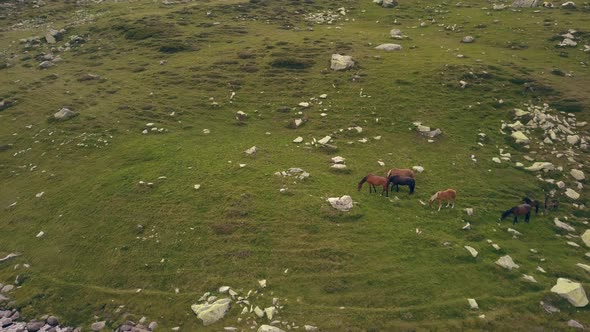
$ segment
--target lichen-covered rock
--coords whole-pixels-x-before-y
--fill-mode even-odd
[[[585,292],[581,284],[570,280],[565,278],[558,278],[556,285],[551,288],[551,292],[555,293],[568,300],[573,306],[578,307],[582,307],[586,306],[589,302]]]
[[[230,307],[231,299],[226,298],[216,300],[214,303],[196,304],[192,305],[191,308],[198,318],[202,320],[204,326],[212,324],[223,318],[226,314]]]
[[[331,60],[331,69],[336,71],[341,70],[345,70],[353,67],[355,63],[352,59],[352,57],[347,55],[333,54]]]

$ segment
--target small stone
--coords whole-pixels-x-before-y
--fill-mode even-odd
[[[417,172],[420,173],[422,173],[424,171],[424,167],[420,166],[413,166],[412,169]]]
[[[580,194],[573,190],[574,189],[568,188],[567,188],[565,192],[565,195],[571,199],[572,199],[576,200],[580,198]]]
[[[54,114],[54,119],[58,120],[63,121],[70,119],[76,116],[78,114],[72,111],[67,108],[62,108],[62,109]]]
[[[492,157],[492,161],[494,161],[496,163],[500,164],[501,162],[501,161],[498,157],[494,157],[493,159]]]
[[[254,312],[259,318],[263,318],[265,313],[264,312],[262,309],[257,306],[254,308]]]
[[[264,280],[260,280],[258,281],[261,288],[265,288],[267,287],[267,283],[266,279],[262,279]]]
[[[316,332],[320,330],[315,326],[309,325],[304,325],[304,328],[306,332]]]
[[[568,322],[568,326],[571,327],[583,330],[585,326],[576,321],[572,319],[571,318]]]
[[[256,153],[257,151],[257,150],[256,146],[254,146],[250,148],[246,150],[245,149],[245,153],[248,155],[252,155]]]
[[[303,142],[303,137],[300,136],[296,138],[291,142],[295,143],[299,143]]]
[[[44,322],[31,321],[31,322],[26,323],[25,327],[28,332],[36,332],[40,330],[45,324]]]
[[[466,36],[460,41],[463,43],[473,43],[475,40],[476,39],[472,36]]]
[[[54,316],[49,316],[46,320],[47,324],[52,325],[50,326],[55,326],[59,325],[59,323],[58,319]]]
[[[535,283],[537,283],[536,279],[533,277],[529,275],[523,274],[523,279],[530,282]]]
[[[285,331],[277,327],[269,325],[262,325],[258,328],[257,332],[285,332]]]
[[[537,266],[536,270],[542,273],[546,273],[546,272],[542,267],[538,266]]]
[[[478,256],[478,254],[477,250],[476,250],[472,247],[468,246],[464,246],[464,247],[474,258]]]
[[[570,171],[570,175],[576,179],[577,181],[581,181],[585,180],[585,175],[583,171],[577,169],[573,169]]]
[[[154,331],[158,326],[157,322],[153,321],[148,325],[148,329],[152,331]]]
[[[230,286],[222,286],[218,289],[219,293],[223,294],[228,292],[230,290]]]
[[[35,236],[38,238],[40,238],[44,236],[46,234],[42,231],[41,231]]]
[[[586,271],[586,272],[590,274],[590,266],[585,264],[579,263],[578,263],[575,265],[581,268]]]
[[[479,307],[475,299],[469,298],[468,301],[469,304],[471,309],[479,309]]]

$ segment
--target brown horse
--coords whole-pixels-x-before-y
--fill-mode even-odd
[[[525,215],[525,222],[529,223],[531,210],[532,210],[532,206],[528,204],[523,204],[516,206],[509,209],[503,212],[501,216],[500,220],[503,220],[511,214],[515,215],[514,216],[513,224],[516,224],[518,221],[517,217],[520,215]]]
[[[413,170],[409,169],[390,169],[387,174],[386,177],[389,178],[392,176],[399,176],[406,177],[415,178],[415,174],[414,174]]]
[[[377,185],[382,187],[383,189],[381,195],[385,192],[387,197],[388,197],[388,185],[387,178],[379,176],[373,174],[369,174],[363,178],[359,183],[357,187],[358,191],[360,191],[362,187],[362,186],[366,181],[369,185],[370,193],[372,192],[372,188],[376,193],[377,191],[375,186]]]
[[[456,198],[456,191],[453,189],[446,189],[448,190],[440,191],[436,192],[429,200],[429,206],[431,206],[434,201],[437,200],[439,205],[438,210],[439,211],[440,211],[442,204],[442,203],[446,201],[447,203],[446,207],[450,207],[449,206],[451,203],[453,209],[455,204]]]
[[[535,208],[535,216],[536,214],[537,216],[540,205],[540,202],[536,200],[532,199],[531,199],[528,197],[524,197],[522,201],[524,203],[530,205]]]

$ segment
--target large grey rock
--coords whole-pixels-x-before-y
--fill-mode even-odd
[[[106,325],[106,321],[98,321],[100,322],[96,322],[91,325],[91,330],[96,332],[100,331],[104,329]]]
[[[382,7],[385,8],[392,8],[397,6],[398,4],[397,0],[383,0],[381,4]]]
[[[526,167],[525,169],[531,171],[537,171],[541,170],[550,171],[555,169],[555,167],[552,163],[548,162],[537,162],[533,163],[530,167]]]
[[[54,114],[54,118],[57,120],[59,120],[64,121],[72,118],[73,117],[77,115],[78,114],[72,111],[67,108],[62,108],[62,109]]]
[[[346,212],[353,208],[353,201],[350,195],[345,195],[341,197],[332,197],[327,199],[327,200],[331,205],[334,208],[338,210]]]
[[[390,51],[400,51],[402,50],[402,46],[398,44],[388,43],[384,44],[382,44],[375,47],[375,49],[379,50]]]
[[[519,265],[515,264],[511,257],[509,255],[505,255],[505,256],[500,257],[495,263],[500,266],[505,268],[509,270],[511,270],[514,268],[519,268]]]
[[[569,303],[576,307],[582,307],[586,306],[589,302],[585,292],[581,284],[565,278],[558,278],[556,285],[551,288],[551,292],[555,293],[568,300]]]
[[[45,324],[46,323],[42,322],[30,321],[32,322],[28,322],[25,327],[28,332],[36,332],[40,330]]]
[[[580,194],[572,189],[571,188],[567,188],[565,192],[565,195],[571,199],[572,199],[576,200],[580,198]]]
[[[57,317],[54,316],[50,316],[46,319],[46,323],[52,326],[55,326],[59,325],[59,321],[58,321]]]
[[[44,61],[39,64],[39,68],[44,69],[50,68],[51,67],[55,65],[50,61]]]
[[[557,227],[565,230],[569,232],[575,232],[575,228],[566,223],[562,222],[557,218],[554,218],[554,223]]]
[[[587,247],[590,247],[590,229],[589,229],[585,231],[581,237],[582,241],[586,244]]]
[[[513,7],[517,7],[521,8],[524,7],[528,8],[537,7],[540,5],[541,1],[537,0],[515,0],[512,5]]]
[[[257,332],[285,332],[285,331],[277,327],[269,325],[262,325],[258,328]]]
[[[197,304],[192,305],[191,308],[198,318],[202,320],[204,326],[212,324],[223,318],[226,314],[230,307],[231,299],[227,298],[223,298],[218,300],[213,303]]]
[[[511,136],[515,141],[518,144],[527,144],[531,141],[530,140],[523,132],[519,131],[516,131],[512,133]]]
[[[460,41],[463,43],[473,43],[475,40],[476,39],[472,36],[466,36]]]
[[[570,171],[570,175],[575,178],[578,182],[579,181],[585,180],[585,175],[583,171],[577,169],[573,169]]]
[[[568,1],[566,2],[562,4],[561,3],[561,8],[564,9],[576,9],[576,6],[574,2],[572,1]]]
[[[333,54],[331,58],[331,69],[336,71],[341,70],[345,70],[353,67],[355,63],[352,59],[352,57],[347,55]]]

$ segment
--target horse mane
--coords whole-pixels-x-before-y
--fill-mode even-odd
[[[360,191],[362,187],[363,183],[365,183],[367,181],[368,175],[364,177],[358,184],[357,189]]]
[[[434,201],[438,196],[438,194],[441,192],[439,191],[437,192],[432,196],[431,197],[429,200],[430,203]]]
[[[507,210],[502,213],[501,220],[505,219],[506,217],[512,213],[513,208],[511,208]]]

